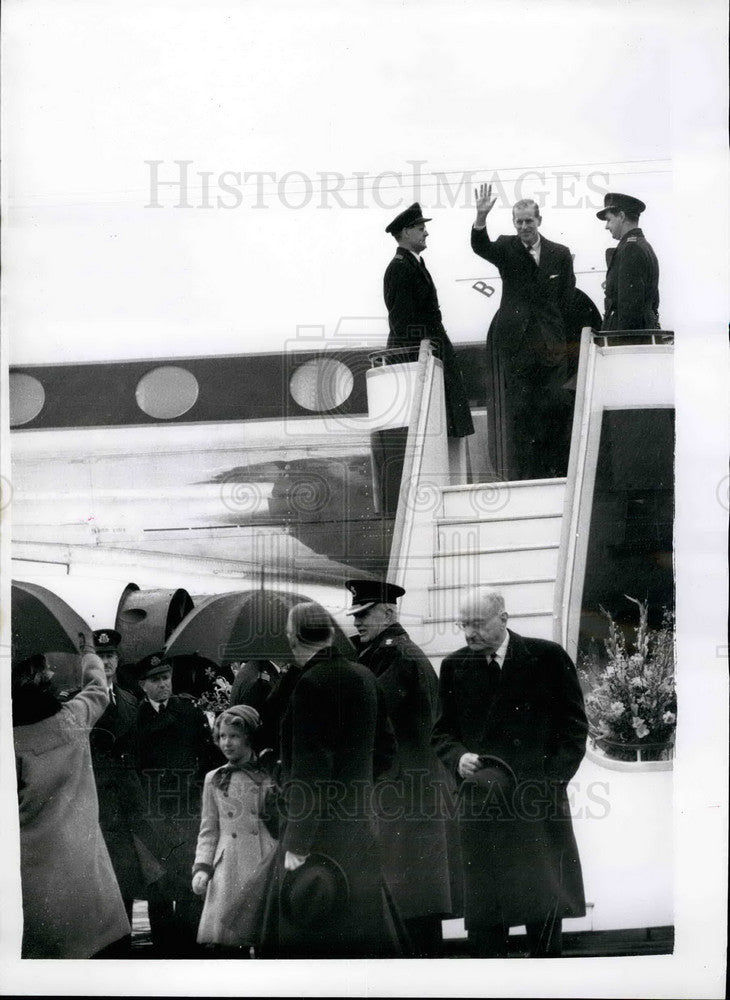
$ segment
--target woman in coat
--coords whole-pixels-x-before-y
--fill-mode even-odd
[[[98,820],[98,806],[88,733],[108,704],[107,684],[101,660],[94,653],[85,653],[81,661],[84,686],[74,698],[62,705],[49,692],[50,671],[42,654],[12,665],[13,724],[19,803],[23,921],[22,958],[88,958],[130,934],[130,926]]]
[[[206,775],[203,793],[201,822],[193,871],[193,892],[206,897],[197,937],[198,943],[233,949],[253,943],[246,934],[241,935],[234,917],[256,868],[275,847],[275,841],[263,820],[264,800],[270,780],[258,764],[251,748],[251,740],[260,723],[257,711],[249,705],[235,705],[224,711],[216,720],[213,732],[214,739],[227,760],[226,764]]]

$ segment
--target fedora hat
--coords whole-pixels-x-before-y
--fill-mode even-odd
[[[293,871],[287,871],[282,882],[281,895],[281,904],[284,915],[294,924],[303,928],[313,928],[320,925],[346,905],[349,898],[349,886],[346,874],[338,863],[327,855],[312,852],[300,867]]]

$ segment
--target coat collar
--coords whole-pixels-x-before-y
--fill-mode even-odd
[[[358,658],[362,661],[367,663],[381,648],[393,645],[395,639],[403,636],[407,637],[407,633],[400,623],[395,622],[388,626],[377,636],[369,643],[363,644],[358,637],[355,645],[358,653]]]
[[[643,238],[643,233],[640,227],[635,227],[624,234],[620,239],[615,247],[606,248],[606,254],[607,268],[610,269],[615,258],[617,251],[625,246],[629,237],[639,237]]]
[[[412,271],[420,277],[420,279],[430,286],[431,284],[431,278],[426,268],[420,266],[417,258],[412,252],[403,247],[399,246],[396,251],[396,258],[400,258],[410,267]]]

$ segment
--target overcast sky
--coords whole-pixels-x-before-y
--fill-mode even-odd
[[[428,257],[452,340],[481,340],[499,300],[474,291],[471,280],[496,274],[468,248],[474,183],[499,177],[502,197],[489,222],[495,232],[510,232],[509,204],[520,196],[534,196],[544,204],[543,233],[572,247],[579,283],[602,308],[600,283],[609,236],[594,215],[606,190],[630,191],[648,202],[644,226],[664,264],[671,240],[672,165],[678,138],[672,131],[672,93],[677,84],[677,47],[686,30],[676,3],[386,2],[288,4],[248,3],[18,2],[5,3],[6,294],[11,304],[12,363],[279,350],[303,345],[301,327],[321,327],[329,345],[343,335],[381,344],[387,335],[381,277],[395,246],[383,227],[417,197],[433,219]],[[674,320],[668,299],[661,319],[668,328]]]

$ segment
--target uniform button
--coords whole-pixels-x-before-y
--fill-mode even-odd
[[[517,738],[513,740],[513,745],[516,746],[520,746],[522,741],[518,738]]]
[[[228,818],[233,818],[233,814],[234,813],[230,812],[226,815],[228,815]]]
[[[237,836],[237,834],[236,832],[232,832],[231,836],[234,840]]]

